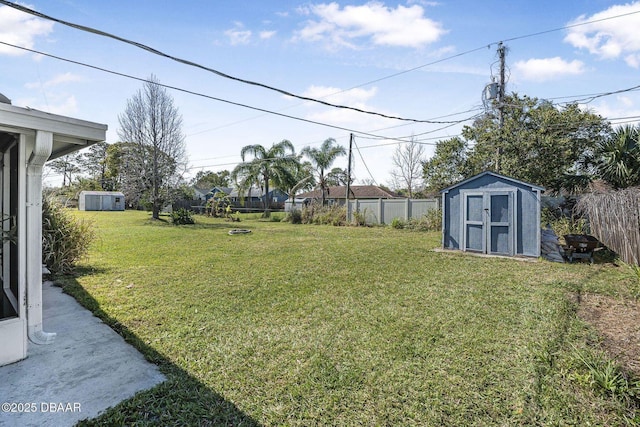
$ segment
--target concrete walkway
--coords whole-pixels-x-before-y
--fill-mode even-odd
[[[46,281],[43,287],[43,307],[44,331],[57,333],[55,341],[48,345],[35,345],[29,342],[28,359],[0,368],[0,404],[4,404],[0,412],[0,426],[71,426],[81,419],[90,418],[143,390],[153,387],[165,380],[156,366],[147,362],[137,350],[125,342],[123,338],[90,312],[79,305],[74,298],[63,293],[61,289]],[[16,404],[8,409],[5,403]],[[21,412],[5,412],[9,409]]]

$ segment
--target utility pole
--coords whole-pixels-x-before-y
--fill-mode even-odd
[[[345,199],[347,215],[347,221],[351,221],[351,214],[349,200],[350,191],[351,173],[352,146],[354,138],[353,132],[350,135],[348,158],[347,176],[346,191]]]
[[[350,139],[348,157],[347,178],[346,191],[346,195],[345,197],[347,205],[348,203],[350,192],[351,170],[352,148],[352,146],[354,138],[354,136],[352,132],[350,135]]]
[[[500,65],[499,75],[500,79],[498,89],[497,105],[499,117],[499,132],[498,145],[496,151],[496,159],[495,163],[496,173],[500,173],[500,163],[502,152],[503,133],[502,133],[504,122],[504,107],[505,85],[505,64],[506,48],[501,41],[498,45],[498,54]]]

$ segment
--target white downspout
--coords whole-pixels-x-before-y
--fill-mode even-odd
[[[27,302],[27,321],[28,337],[34,344],[50,344],[55,338],[56,334],[44,332],[42,324],[42,174],[44,164],[51,154],[53,145],[53,136],[52,132],[36,131],[35,144],[33,151],[27,162],[26,197],[26,262]]]

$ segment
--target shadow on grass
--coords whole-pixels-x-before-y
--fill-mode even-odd
[[[159,366],[160,370],[168,379],[150,390],[143,391],[113,407],[94,419],[80,421],[77,425],[82,426],[111,425],[182,425],[205,426],[261,426],[258,422],[240,410],[232,403],[165,357],[143,341],[126,327],[104,312],[97,301],[78,283],[75,277],[66,276],[56,281],[62,286],[64,292],[72,296],[81,304],[117,332],[129,343],[139,350],[147,360]],[[92,269],[84,269],[75,275],[90,274]]]

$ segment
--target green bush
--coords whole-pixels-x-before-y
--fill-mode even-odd
[[[306,224],[327,225],[331,225],[338,226],[346,224],[346,207],[337,204],[324,206],[314,203],[304,207],[302,211],[302,223]]]
[[[415,231],[439,231],[442,227],[442,215],[440,209],[429,209],[426,214],[419,218],[415,219],[410,219],[404,226],[405,229],[409,229]]]
[[[171,220],[174,225],[185,225],[194,224],[195,222],[190,211],[183,208],[179,209],[171,213]]]
[[[583,217],[574,215],[568,216],[564,215],[561,210],[554,210],[546,207],[542,209],[541,218],[541,223],[544,228],[547,224],[550,226],[557,236],[561,237],[568,234],[589,234],[590,232],[588,221]]]
[[[366,208],[362,211],[359,211],[359,210],[352,212],[352,218],[351,225],[356,226],[366,226],[367,209]]]
[[[301,224],[302,222],[302,214],[301,210],[296,208],[292,208],[292,210],[288,212],[285,216],[282,221],[286,222],[290,222],[293,224]]]
[[[74,217],[59,204],[51,200],[43,199],[43,220],[42,224],[43,244],[43,262],[53,274],[66,274],[72,272],[77,262],[88,253],[90,244],[95,240],[95,233],[91,223]]]
[[[588,353],[583,353],[576,349],[575,350],[577,357],[587,369],[587,374],[581,378],[585,382],[592,387],[595,391],[610,395],[625,403],[630,411],[635,413],[640,408],[640,379],[634,377],[625,372],[614,360],[608,358],[606,355],[592,352]]]
[[[405,222],[399,218],[393,218],[393,219],[390,224],[391,228],[398,229],[403,229],[405,226]]]

